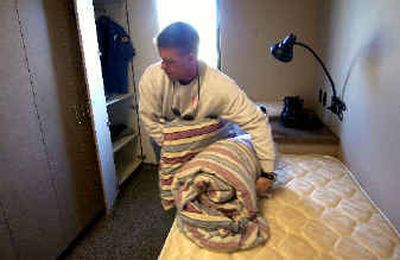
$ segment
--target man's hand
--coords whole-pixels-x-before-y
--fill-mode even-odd
[[[276,178],[276,174],[274,173],[263,173],[261,176],[256,179],[256,190],[257,196],[261,196],[260,197],[267,195],[274,182]]]
[[[257,196],[262,197],[266,195],[274,182],[271,180],[264,177],[258,177],[256,181],[256,190]]]

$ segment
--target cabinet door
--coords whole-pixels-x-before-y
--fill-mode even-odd
[[[108,126],[108,117],[101,68],[97,38],[94,9],[92,0],[74,0],[79,38],[81,49],[87,89],[90,102],[90,112],[92,119],[95,136],[94,136],[97,148],[99,162],[105,199],[108,208],[112,207],[118,194],[118,182],[115,170],[115,166],[113,158],[113,151],[110,133]]]
[[[49,1],[35,0],[19,0],[18,5],[21,27],[23,34],[25,50],[29,65],[29,75],[35,96],[35,104],[38,114],[52,180],[60,213],[60,218],[63,224],[65,241],[70,241],[98,214],[104,209],[102,188],[91,122],[88,112],[88,101],[81,56],[73,4],[68,0]]]
[[[12,242],[11,231],[5,217],[5,212],[0,202],[0,258],[3,259],[15,259],[16,257]]]
[[[38,119],[39,115],[34,99],[35,94],[29,74],[28,64],[24,50],[24,43],[21,37],[21,29],[18,14],[15,7],[15,1],[7,0],[0,3],[0,36],[0,55],[2,62],[0,62],[0,83],[1,87],[0,104],[1,139],[0,152],[1,171],[0,178],[0,202],[3,208],[3,213],[7,216],[11,238],[14,245],[16,257],[20,258],[37,257],[49,258],[56,256],[59,250],[63,248],[63,231],[61,227],[60,213],[55,194],[55,187],[50,172],[40,123]]]
[[[87,224],[103,210],[104,206],[95,142],[90,118],[87,114],[87,95],[73,5],[69,0],[52,1],[32,0],[5,0],[0,3],[0,35],[0,60],[0,83],[1,87],[0,104],[1,139],[0,154],[0,204],[2,208],[3,218],[0,222],[0,240],[6,239],[3,226],[7,227],[11,243],[16,258],[35,258],[44,259],[57,257]],[[2,243],[0,255],[10,254],[10,246]],[[7,224],[3,220],[7,216]]]

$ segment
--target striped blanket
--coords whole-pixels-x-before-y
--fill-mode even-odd
[[[160,181],[161,195],[164,208],[168,209],[174,206],[177,208],[177,222],[180,229],[186,236],[200,246],[211,250],[229,252],[253,247],[267,240],[268,236],[268,226],[264,219],[259,215],[254,185],[257,173],[260,169],[249,136],[245,135],[232,137],[232,133],[223,122],[216,120],[206,120],[200,123],[166,126],[165,131],[160,170]]]
[[[193,158],[198,153],[203,150],[209,145],[216,141],[230,137],[235,134],[232,130],[229,124],[219,120],[213,120],[207,119],[199,122],[187,121],[171,122],[165,125],[163,129],[164,139],[161,151],[161,156],[159,172],[159,182],[161,201],[165,211],[174,207],[174,199],[171,190],[172,183],[175,172],[185,163]]]

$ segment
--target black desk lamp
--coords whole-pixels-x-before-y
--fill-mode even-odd
[[[289,34],[285,39],[271,46],[270,50],[273,56],[277,59],[283,62],[290,62],[293,57],[293,46],[298,45],[303,47],[312,53],[313,55],[318,61],[322,67],[331,85],[332,89],[333,95],[331,99],[331,105],[327,109],[338,116],[341,121],[343,118],[343,113],[346,109],[346,105],[337,95],[334,83],[329,72],[328,71],[325,65],[317,54],[309,46],[304,43],[296,41],[296,36],[293,34]]]

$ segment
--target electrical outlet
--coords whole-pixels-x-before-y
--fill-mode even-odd
[[[323,93],[322,104],[322,106],[325,107],[326,106],[327,98],[327,93],[325,90]]]

